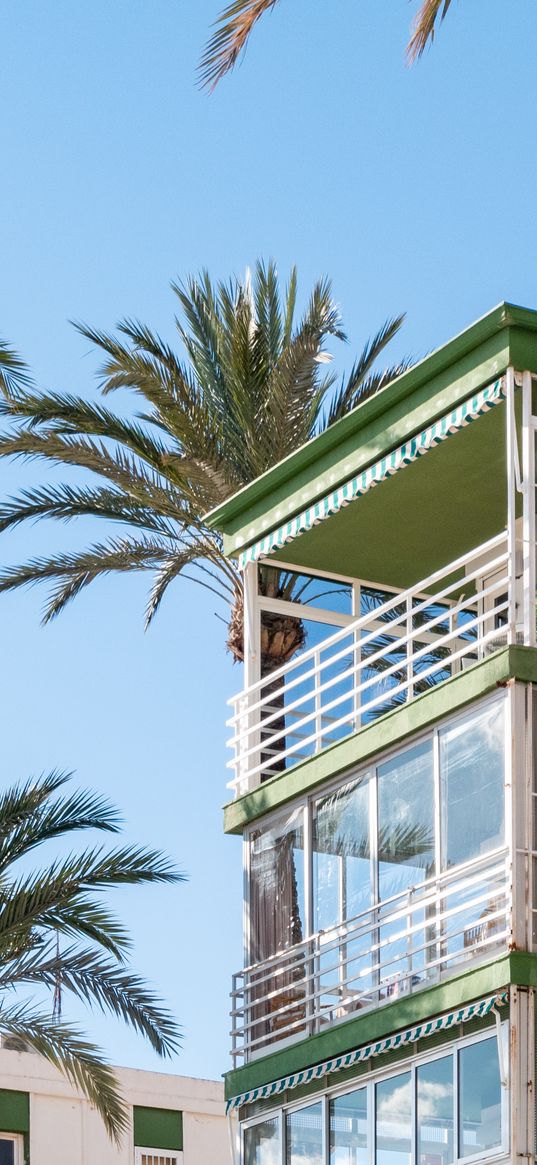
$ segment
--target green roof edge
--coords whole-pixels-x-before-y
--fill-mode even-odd
[[[356,407],[353,411],[271,468],[205,515],[205,520],[210,528],[223,529],[235,518],[265,496],[270,497],[276,484],[281,485],[349,437],[355,430],[359,430],[390,406],[414,391],[491,337],[509,327],[518,327],[537,332],[537,311],[503,301],[467,328],[415,364],[378,394]],[[389,399],[385,394],[389,387]]]

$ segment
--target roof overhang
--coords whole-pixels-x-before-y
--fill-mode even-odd
[[[236,557],[352,478],[361,473],[482,388],[500,378],[509,366],[537,371],[537,312],[504,303],[398,378],[384,390],[229,499],[206,517],[210,526],[223,531],[226,554]],[[405,488],[397,487],[397,496],[410,514],[418,493],[421,499],[430,496],[430,474],[438,487],[440,470],[444,475],[445,514],[441,519],[443,530],[453,517],[454,486],[466,499],[486,486],[490,492],[491,525],[498,529],[498,510],[504,506],[505,491],[499,480],[505,464],[504,427],[497,416],[495,423],[488,416],[479,423],[479,444],[469,429],[449,443],[450,453],[439,448],[421,462],[418,477],[412,465],[405,473]],[[354,528],[358,519],[345,517],[346,511],[326,524],[331,536],[314,529],[296,543],[292,555],[279,550],[279,557],[298,565],[337,570],[343,567],[334,563],[332,542],[336,534],[339,545],[348,531],[352,544],[364,546],[374,521],[384,523],[393,491],[388,480],[366,506],[360,501],[361,518],[371,517],[364,532]],[[362,562],[348,565],[347,573],[390,582],[381,564]],[[405,580],[393,577],[394,585]],[[435,506],[440,501],[437,487]],[[428,473],[421,467],[428,463]]]

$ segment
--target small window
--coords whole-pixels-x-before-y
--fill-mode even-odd
[[[135,1165],[183,1165],[183,1153],[179,1151],[166,1150],[150,1148],[136,1148],[135,1153]],[[0,1158],[0,1165],[2,1164]]]
[[[22,1138],[12,1133],[0,1133],[0,1165],[23,1165]]]

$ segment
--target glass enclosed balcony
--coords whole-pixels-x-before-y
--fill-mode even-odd
[[[506,787],[510,768],[509,693],[503,692],[476,705],[470,712],[441,724],[412,743],[250,827],[245,840],[246,934],[247,966],[234,977],[232,1015],[233,1058],[236,1062],[252,1059],[287,1042],[303,1038],[420,989],[508,947],[512,937],[512,858],[506,814]]]

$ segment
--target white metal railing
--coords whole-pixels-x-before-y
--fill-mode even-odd
[[[228,765],[235,773],[229,785],[238,796],[273,775],[319,751],[375,717],[408,700],[499,646],[513,641],[515,632],[513,571],[506,533],[502,533],[355,620],[229,700],[234,712],[227,722],[234,732],[228,743],[235,753]]]
[[[501,849],[414,886],[376,905],[343,924],[317,933],[294,946],[233,975],[232,994],[232,1056],[235,1064],[268,1052],[275,1043],[304,1038],[359,1012],[374,1008],[453,973],[455,964],[488,957],[495,948],[508,945],[511,923],[511,899],[508,850]]]

